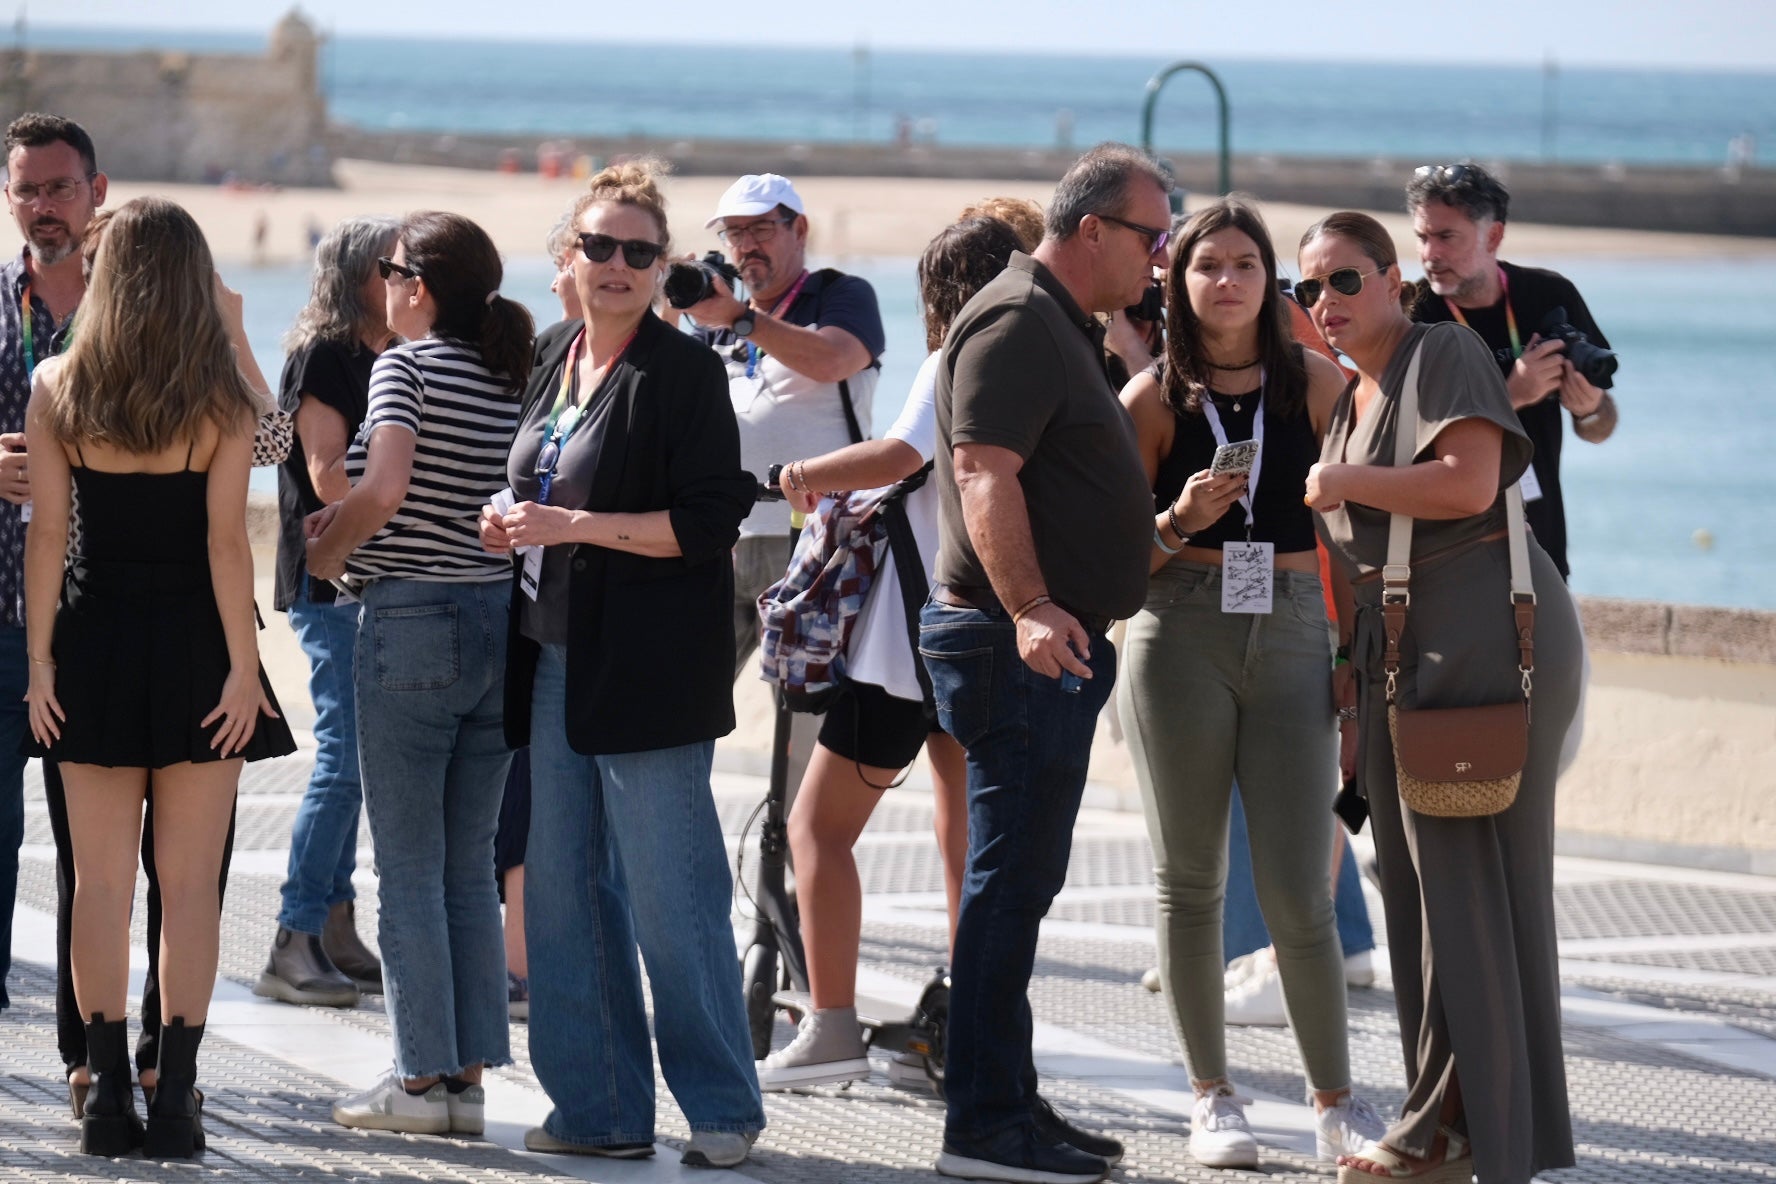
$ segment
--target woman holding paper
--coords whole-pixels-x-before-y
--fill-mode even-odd
[[[1379,1115],[1351,1092],[1343,962],[1326,875],[1337,759],[1331,645],[1304,485],[1344,379],[1333,362],[1293,342],[1276,280],[1275,252],[1257,211],[1239,199],[1222,199],[1195,214],[1184,226],[1170,267],[1167,351],[1155,367],[1132,380],[1123,393],[1156,496],[1150,592],[1127,634],[1128,677],[1119,688],[1121,710],[1145,803],[1159,881],[1159,969],[1197,1092],[1190,1145],[1197,1162],[1220,1167],[1257,1167],[1257,1152],[1241,1098],[1226,1076],[1222,920],[1231,793],[1236,779],[1248,819],[1257,894],[1275,944],[1284,993],[1318,1114],[1318,1151],[1328,1161],[1381,1132]]]

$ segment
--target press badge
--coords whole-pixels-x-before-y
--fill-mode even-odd
[[[1223,545],[1221,610],[1228,613],[1268,614],[1272,611],[1274,572],[1274,542],[1235,542],[1229,541]]]
[[[1544,495],[1533,466],[1526,467],[1519,480],[1523,501],[1528,502],[1541,499]]]
[[[521,589],[534,603],[538,596],[543,560],[544,548],[539,545],[520,549],[523,558],[519,581]]]

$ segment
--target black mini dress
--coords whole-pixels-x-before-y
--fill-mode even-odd
[[[27,739],[28,753],[61,762],[153,769],[181,763],[224,759],[210,743],[223,721],[200,724],[216,707],[231,666],[211,578],[208,547],[207,472],[184,470],[167,473],[109,472],[80,466],[71,469],[80,515],[80,542],[68,562],[52,640],[57,698],[65,715],[59,740],[47,748]],[[286,721],[262,714],[242,756],[250,761],[291,754],[296,746]],[[258,675],[268,701],[281,713],[262,667]]]

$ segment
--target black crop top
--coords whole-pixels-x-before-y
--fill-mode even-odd
[[[1320,459],[1320,446],[1305,408],[1286,416],[1267,401],[1265,407],[1265,439],[1254,508],[1253,541],[1272,542],[1278,554],[1313,550],[1316,542],[1312,512],[1302,502],[1308,469]],[[1205,414],[1174,413],[1175,429],[1171,452],[1159,462],[1154,487],[1156,512],[1176,502],[1189,476],[1210,466],[1218,442]],[[1255,389],[1234,396],[1210,391],[1229,442],[1252,439],[1259,391]],[[1237,500],[1215,524],[1189,537],[1189,546],[1217,550],[1226,542],[1246,540],[1246,511]],[[1161,366],[1155,365],[1155,376],[1162,376]]]

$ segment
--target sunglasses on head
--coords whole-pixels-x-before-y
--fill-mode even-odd
[[[652,266],[665,249],[660,244],[646,240],[632,239],[618,239],[609,235],[594,233],[582,233],[578,236],[581,249],[586,258],[593,263],[604,263],[609,261],[620,247],[626,264],[633,269],[644,269]]]
[[[1414,178],[1418,180],[1427,180],[1437,184],[1453,185],[1478,184],[1482,181],[1482,176],[1478,169],[1468,164],[1454,164],[1452,165],[1422,165],[1414,170]]]
[[[386,281],[396,274],[410,280],[419,278],[420,273],[414,269],[395,262],[391,257],[380,257],[377,261],[378,272],[381,278]]]
[[[1347,267],[1334,270],[1325,276],[1297,281],[1293,287],[1293,296],[1304,309],[1310,310],[1318,301],[1325,286],[1329,286],[1335,291],[1346,296],[1355,296],[1363,289],[1365,277],[1383,274],[1388,267],[1384,265],[1368,272],[1360,272],[1356,267]]]

